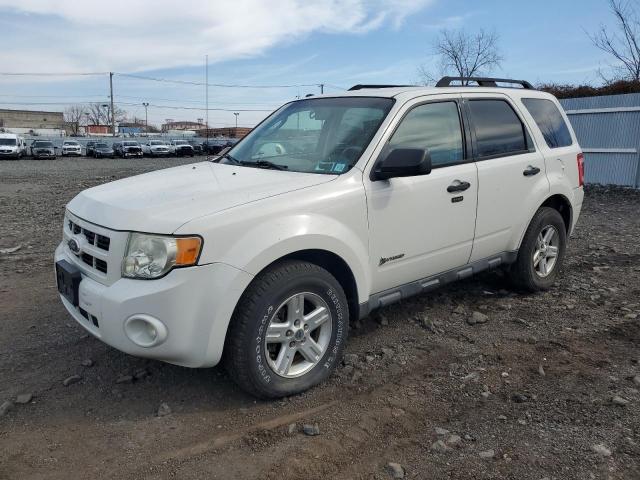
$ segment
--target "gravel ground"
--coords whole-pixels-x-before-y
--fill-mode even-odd
[[[118,178],[191,161],[175,159],[113,160],[67,160],[0,162],[0,250],[21,245],[18,251],[0,254],[0,479],[51,478],[107,478],[376,479],[399,478],[434,479],[640,479],[640,193],[620,190],[590,189],[559,280],[551,291],[531,296],[512,292],[499,273],[488,273],[384,309],[353,325],[345,363],[328,382],[302,395],[279,401],[257,401],[235,388],[222,369],[192,370],[127,356],[88,336],[65,312],[56,294],[51,258],[59,238],[64,205],[81,189]]]

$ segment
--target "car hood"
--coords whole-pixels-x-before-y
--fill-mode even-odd
[[[70,212],[87,221],[115,230],[130,230],[166,234],[172,233],[185,223],[193,219],[230,209],[237,206],[327,182],[337,178],[331,175],[279,171],[202,162],[153,172],[112,182],[83,191],[70,201],[67,207]]]

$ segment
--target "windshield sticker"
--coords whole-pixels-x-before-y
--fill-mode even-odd
[[[337,163],[336,163],[333,169],[334,172],[339,172],[337,173],[344,171],[344,170],[346,166],[345,164]]]

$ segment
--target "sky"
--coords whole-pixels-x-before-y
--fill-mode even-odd
[[[418,66],[436,66],[432,43],[443,29],[488,30],[498,33],[500,51],[504,59],[500,69],[486,73],[496,76],[525,79],[533,83],[599,83],[598,69],[607,69],[609,58],[593,46],[588,35],[603,25],[609,27],[613,24],[606,0],[471,1],[455,0],[108,0],[0,0],[0,29],[3,47],[0,57],[0,107],[60,111],[71,104],[109,101],[109,72],[114,72],[114,101],[132,117],[145,118],[144,102],[148,102],[148,123],[158,125],[167,120],[195,120],[205,117],[205,55],[209,58],[209,83],[252,87],[208,87],[210,126],[234,126],[237,117],[239,126],[252,126],[274,109],[296,97],[319,93],[322,83],[326,93],[340,92],[357,83],[413,84],[419,82]],[[97,75],[4,75],[8,73],[93,73]]]

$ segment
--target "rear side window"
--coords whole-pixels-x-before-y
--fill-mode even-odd
[[[476,135],[477,152],[479,157],[489,157],[506,156],[528,151],[527,133],[524,126],[510,105],[504,100],[481,99],[481,100],[469,100],[469,108]]]
[[[463,139],[458,108],[456,102],[439,102],[437,103],[429,103],[415,107],[404,118],[388,143],[391,148],[413,148],[428,149],[431,157],[433,168],[461,163],[464,159]]]
[[[568,146],[572,144],[571,136],[568,128],[560,112],[554,102],[548,99],[524,98],[522,101],[526,108],[532,116],[544,137],[547,144],[550,148],[556,148]]]

